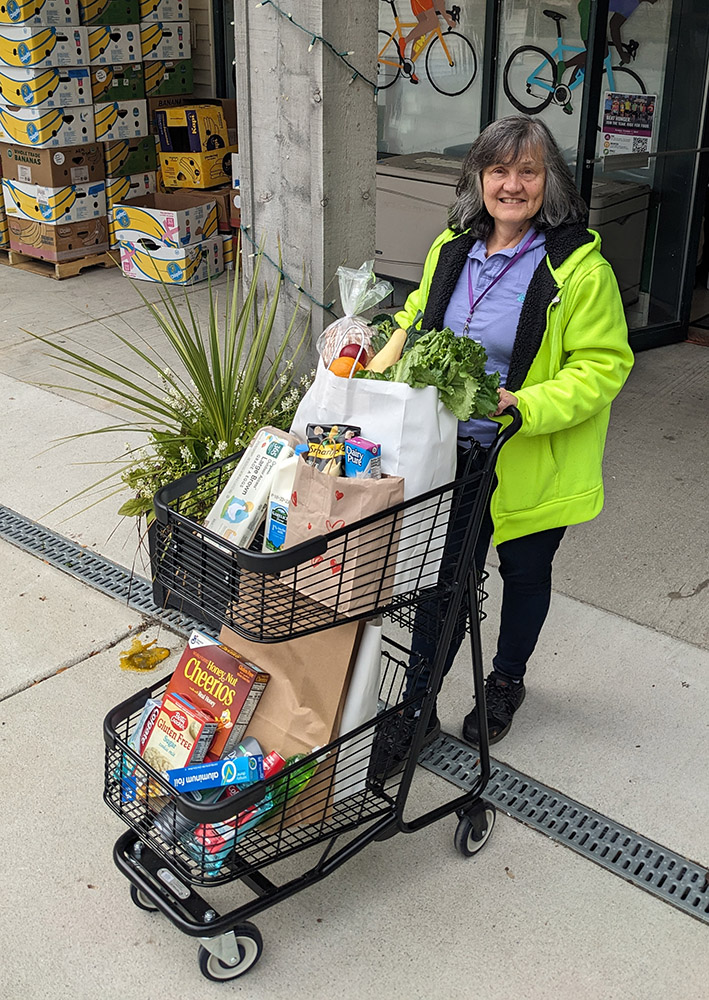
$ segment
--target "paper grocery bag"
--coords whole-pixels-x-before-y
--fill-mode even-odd
[[[312,559],[309,566],[303,567],[290,577],[284,573],[282,580],[321,604],[334,608],[341,614],[353,616],[372,612],[389,601],[393,593],[401,520],[400,512],[378,518],[371,524],[352,530],[332,539],[325,553]],[[297,468],[289,509],[285,549],[318,536],[327,536],[372,515],[379,514],[402,502],[404,497],[404,482],[400,477],[385,476],[378,480],[328,476],[302,460]]]
[[[220,633],[220,640],[270,674],[270,679],[245,733],[258,741],[266,755],[274,749],[285,758],[299,753],[310,754],[314,748],[327,746],[338,735],[351,672],[356,660],[362,624],[352,622],[296,639],[278,643],[261,644],[244,640],[225,626]],[[288,806],[284,817],[280,813],[272,824],[266,823],[258,828],[267,833],[269,825],[293,826],[319,822],[332,810],[336,753],[319,764],[311,783]]]

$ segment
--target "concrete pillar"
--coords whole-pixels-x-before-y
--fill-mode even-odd
[[[325,46],[317,42],[309,53],[311,38],[267,4],[256,8],[255,0],[235,0],[237,103],[242,186],[242,223],[257,242],[265,240],[265,250],[275,261],[280,241],[284,270],[323,304],[334,299],[340,316],[335,271],[340,264],[356,267],[374,257],[375,229],[376,105],[372,88],[360,78],[351,83],[352,71]],[[376,1],[348,3],[337,0],[279,0],[279,6],[301,25],[331,42],[339,51],[354,50],[348,60],[370,80],[376,80],[376,39],[378,8]],[[313,341],[333,317],[303,298],[303,305],[312,310]],[[285,283],[281,324],[291,315],[297,292]],[[265,261],[261,276],[274,279],[273,267]],[[243,239],[244,248],[254,249]]]

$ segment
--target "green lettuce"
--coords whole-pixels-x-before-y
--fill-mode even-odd
[[[485,374],[487,355],[482,345],[468,337],[457,337],[448,327],[440,331],[430,331],[422,335],[398,362],[381,374],[364,371],[358,372],[355,377],[407,383],[414,388],[437,387],[441,399],[459,420],[465,421],[474,418],[487,416],[498,407],[497,389],[500,383],[499,373]]]

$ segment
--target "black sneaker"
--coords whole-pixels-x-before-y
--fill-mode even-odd
[[[418,711],[410,708],[403,712],[389,717],[376,727],[369,768],[369,779],[379,783],[403,769],[408,756],[418,719]],[[422,747],[427,746],[439,736],[441,730],[440,721],[435,713],[429,720]]]
[[[516,684],[506,680],[499,674],[493,671],[485,680],[485,690],[489,743],[494,744],[503,739],[510,729],[513,716],[524,700],[526,692],[523,681]],[[465,741],[478,748],[480,739],[477,708],[474,708],[464,719],[462,736]]]

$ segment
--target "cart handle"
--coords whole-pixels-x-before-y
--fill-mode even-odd
[[[518,432],[522,425],[522,417],[518,408],[512,405],[510,405],[503,410],[501,415],[511,417],[510,423],[501,428],[489,450],[486,462],[486,465],[495,465],[500,451],[503,446],[512,436]]]

